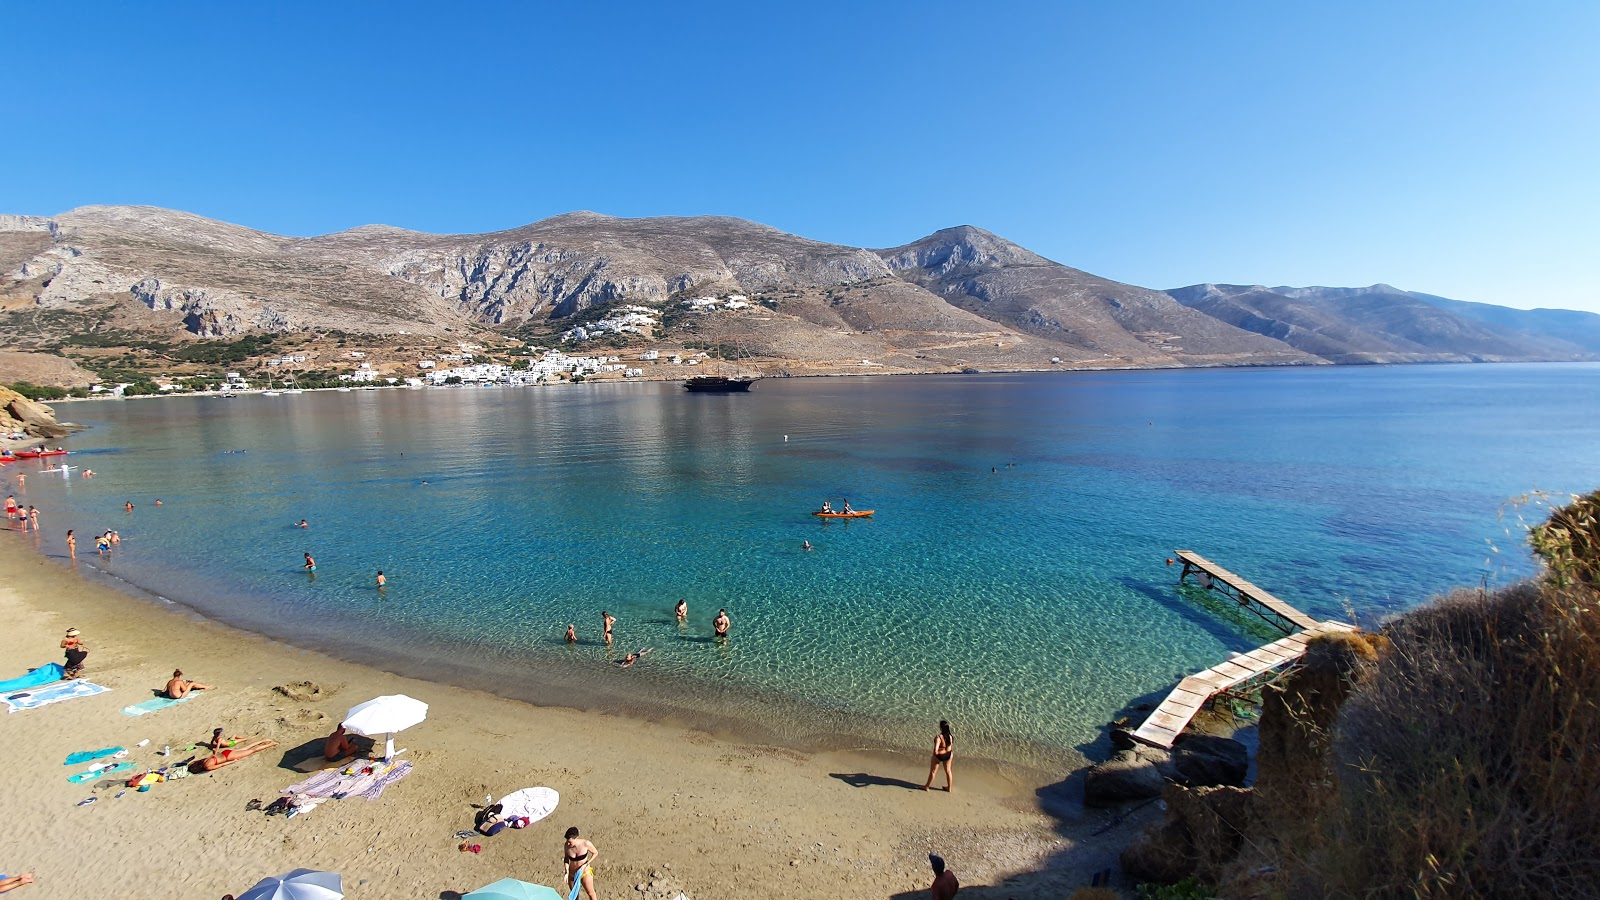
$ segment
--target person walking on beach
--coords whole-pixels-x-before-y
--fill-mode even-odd
[[[731,623],[725,609],[719,609],[719,612],[713,621],[713,626],[715,634],[718,638],[726,638],[730,627]]]
[[[314,559],[310,553],[306,552],[303,554],[305,562],[303,567],[306,572],[314,572],[316,569],[316,564]]]
[[[69,628],[60,644],[64,652],[65,659],[64,676],[69,679],[78,677],[82,670],[84,662],[88,654],[89,648],[81,641],[79,629]]]
[[[688,616],[688,612],[686,599],[680,599],[675,606],[675,614],[676,620],[680,623],[686,622]]]
[[[930,853],[928,857],[935,877],[930,887],[930,894],[931,900],[953,900],[957,895],[960,885],[953,872],[947,869],[944,859],[940,855]]]
[[[73,529],[68,529],[66,536],[66,542],[69,553],[69,558],[74,561],[76,560],[76,541]]]
[[[945,792],[953,791],[953,779],[951,771],[951,763],[953,755],[953,737],[949,723],[940,719],[938,733],[935,740],[928,778],[922,789],[925,791],[930,790],[936,773],[940,766],[943,766],[946,781]]]
[[[575,898],[577,894],[574,886],[580,883],[589,900],[596,900],[596,894],[593,882],[593,864],[598,856],[595,846],[589,841],[581,838],[578,827],[570,827],[565,833],[565,842],[563,860],[566,870],[565,888],[570,898]]]
[[[615,617],[611,616],[608,611],[602,611],[604,634],[604,643],[608,646],[612,644],[613,638],[613,626],[616,621]]]

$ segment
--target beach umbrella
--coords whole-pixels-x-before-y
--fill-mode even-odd
[[[549,887],[525,882],[511,878],[506,878],[461,896],[463,900],[567,900],[559,892]]]
[[[385,695],[368,701],[351,708],[343,721],[344,728],[360,735],[376,738],[381,735],[386,736],[386,749],[384,759],[394,757],[394,735],[425,720],[428,708],[428,704],[405,695]]]
[[[238,896],[236,900],[341,900],[344,896],[342,889],[342,879],[339,873],[319,871],[301,868],[280,876],[264,878],[251,888]]]

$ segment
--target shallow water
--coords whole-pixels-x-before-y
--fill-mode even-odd
[[[95,480],[32,474],[24,500],[46,511],[46,551],[61,556],[64,528],[77,528],[82,564],[227,621],[402,671],[440,676],[530,699],[706,722],[796,744],[922,745],[938,717],[956,723],[966,751],[1034,763],[1068,756],[1129,702],[1273,635],[1176,587],[1164,559],[1179,546],[1201,552],[1315,616],[1377,619],[1452,586],[1514,579],[1532,571],[1503,503],[1533,488],[1572,493],[1600,485],[1600,365],[1507,365],[1137,372],[762,381],[750,395],[691,395],[670,384],[363,392],[61,404],[58,413],[97,426],[71,439],[71,463],[96,470]],[[878,511],[871,520],[826,523],[808,515],[825,497]],[[97,559],[89,534],[112,527],[124,538],[113,560]],[[617,615],[615,653],[598,645],[600,610]],[[721,606],[733,617],[732,640],[713,642],[709,622]],[[655,649],[639,666],[616,670],[606,660],[644,645]],[[690,602],[689,626],[675,626],[670,607],[681,596]],[[560,637],[572,621],[583,641],[572,649]],[[319,563],[314,578],[299,570],[307,550]]]

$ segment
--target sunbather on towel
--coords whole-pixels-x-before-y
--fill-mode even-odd
[[[24,885],[33,883],[34,879],[31,873],[25,873],[17,876],[6,876],[0,875],[0,893],[8,892]]]
[[[358,752],[354,743],[346,733],[345,725],[341,724],[325,739],[324,748],[325,759],[331,761],[354,755]]]
[[[226,747],[214,751],[212,755],[191,762],[188,767],[190,772],[196,774],[212,771],[238,761],[257,752],[277,746],[275,741],[262,739],[242,746]]]
[[[182,669],[175,669],[172,677],[165,687],[165,696],[174,700],[183,700],[191,691],[211,689],[212,686],[197,682],[184,679]]]

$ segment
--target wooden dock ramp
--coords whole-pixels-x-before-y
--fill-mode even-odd
[[[1195,572],[1207,577],[1200,582],[1209,588],[1222,591],[1289,635],[1246,653],[1233,655],[1229,660],[1185,678],[1133,733],[1135,739],[1168,749],[1197,714],[1215,695],[1260,683],[1303,657],[1309,640],[1323,634],[1355,630],[1354,626],[1338,621],[1319,621],[1299,611],[1250,582],[1190,551],[1176,552],[1184,567],[1180,582]]]
[[[1175,556],[1184,563],[1179,582],[1185,581],[1192,573],[1198,573],[1200,584],[1230,596],[1240,604],[1286,633],[1291,633],[1297,629],[1311,629],[1320,624],[1316,619],[1301,612],[1254,584],[1191,551],[1178,549]]]

